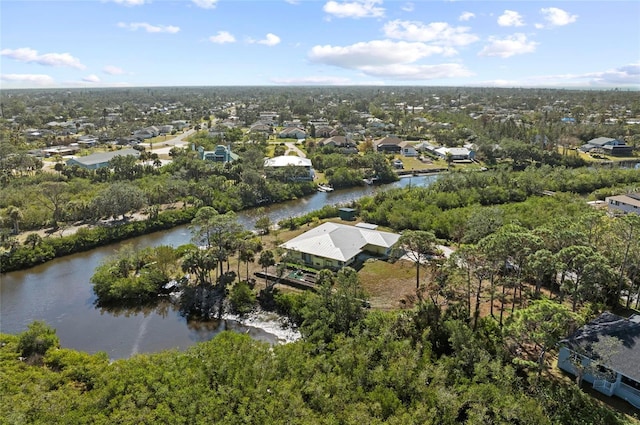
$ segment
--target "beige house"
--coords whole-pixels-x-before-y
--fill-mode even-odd
[[[301,261],[304,265],[319,269],[329,268],[334,270],[353,264],[359,256],[364,254],[383,258],[389,255],[392,248],[400,238],[399,234],[380,231],[367,227],[346,225],[332,222],[327,222],[280,245],[294,259]]]

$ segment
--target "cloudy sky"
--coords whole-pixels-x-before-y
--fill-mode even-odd
[[[75,87],[237,85],[396,85],[618,88],[640,89],[640,1],[545,1],[327,0],[2,0],[0,19],[0,88],[52,87]]]

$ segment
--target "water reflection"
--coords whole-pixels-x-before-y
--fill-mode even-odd
[[[103,259],[111,255],[125,244],[131,244],[136,249],[151,246],[166,245],[177,246],[190,242],[191,234],[185,225],[173,229],[144,236],[58,259],[23,271],[13,272],[0,276],[0,332],[17,334],[26,330],[29,323],[35,320],[43,320],[56,329],[62,346],[92,353],[104,351],[113,359],[128,357],[139,352],[153,352],[165,349],[184,349],[196,342],[209,340],[222,330],[226,329],[247,334],[256,339],[271,342],[277,341],[277,328],[270,333],[263,330],[274,324],[257,322],[252,326],[246,326],[235,320],[210,321],[204,322],[187,321],[179,312],[178,308],[165,299],[161,299],[156,303],[119,308],[97,305],[90,281],[93,272]],[[394,187],[430,185],[438,176],[404,178],[394,184],[382,186],[370,186],[315,194],[303,199],[265,207],[262,211],[252,210],[238,213],[239,221],[248,229],[254,229],[256,219],[265,214],[274,222],[291,217],[302,215],[327,205],[345,205],[361,197]]]

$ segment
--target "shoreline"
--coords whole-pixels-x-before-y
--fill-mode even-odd
[[[234,321],[246,326],[260,329],[274,336],[279,344],[284,344],[297,341],[302,338],[301,334],[289,323],[287,318],[276,313],[263,310],[259,308],[247,314],[242,316],[227,313],[223,314],[222,319]]]

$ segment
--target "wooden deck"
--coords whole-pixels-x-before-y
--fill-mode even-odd
[[[268,281],[293,287],[298,289],[311,290],[316,290],[315,283],[315,274],[309,273],[305,273],[299,278],[293,278],[288,275],[280,277],[274,274],[270,273],[259,272],[255,272],[254,275],[259,278],[264,279]]]

